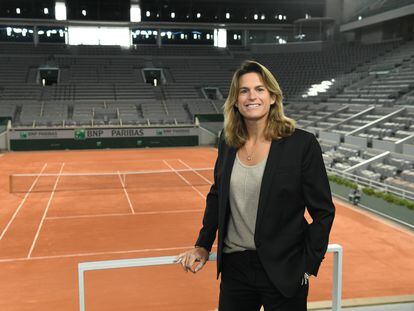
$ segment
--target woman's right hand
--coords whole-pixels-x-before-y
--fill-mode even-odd
[[[189,250],[183,253],[179,254],[175,260],[175,262],[179,263],[181,264],[184,271],[187,272],[189,270],[194,273],[195,273],[202,269],[209,257],[209,253],[205,248],[201,247],[196,247],[194,248]],[[197,265],[195,264],[198,263]]]

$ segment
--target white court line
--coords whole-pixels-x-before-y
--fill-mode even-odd
[[[140,158],[134,157],[134,159],[132,160],[109,160],[100,162],[92,161],[83,161],[82,163],[106,164],[107,163],[132,163],[136,164],[138,162],[136,161],[142,160],[146,162],[144,163],[153,162],[162,162],[164,159],[153,159]],[[79,164],[79,161],[73,161],[71,162],[64,162],[67,164],[64,166],[68,167],[68,165],[75,164]],[[169,161],[178,160],[177,158],[172,158],[170,159],[165,159]],[[78,151],[84,151],[82,150],[75,150]]]
[[[47,213],[54,195],[59,180],[64,167],[65,163],[62,163],[59,173],[59,174],[56,180],[53,188],[48,202],[45,210],[42,216],[42,218],[39,225],[33,241],[28,254],[27,258],[30,258],[38,238],[40,231],[42,227]]]
[[[142,253],[160,251],[172,251],[185,250],[190,249],[195,247],[192,245],[190,246],[184,246],[164,248],[142,249],[133,250],[119,251],[96,252],[86,253],[69,254],[63,255],[39,256],[32,257],[28,258],[26,257],[14,258],[0,259],[0,263],[14,262],[21,261],[45,260],[52,259],[58,259],[71,258],[89,256],[110,255],[121,254]],[[213,245],[214,248],[218,245]]]
[[[177,160],[180,162],[195,173],[196,174],[206,181],[210,186],[213,183],[208,179],[204,177],[204,176],[200,174],[193,168],[188,165],[183,161],[180,159]]]
[[[37,177],[34,181],[29,189],[26,193],[24,197],[20,203],[18,207],[14,213],[4,229],[3,230],[0,236],[0,240],[2,239],[13,221],[16,217],[20,209],[21,209],[27,198],[36,184],[39,178],[40,177],[47,166],[47,163],[45,163],[43,167]]]
[[[190,209],[186,210],[182,210],[162,211],[156,211],[140,212],[136,212],[132,215],[131,213],[123,213],[101,214],[80,215],[64,216],[57,216],[47,217],[44,219],[49,220],[62,220],[69,219],[90,218],[112,217],[134,216],[145,215],[171,214],[182,213],[186,213],[203,212],[203,210],[199,209]]]
[[[118,175],[124,192],[128,202],[130,209],[133,215],[134,213],[135,215],[135,211],[134,209],[128,193],[125,186],[124,181],[123,181],[120,173],[118,170]]]
[[[176,170],[171,166],[164,160],[162,161],[175,173],[190,186],[203,198],[206,199],[206,196],[203,194],[196,188],[186,179]]]

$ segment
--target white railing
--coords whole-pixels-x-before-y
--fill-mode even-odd
[[[176,264],[175,261],[176,256],[166,256],[164,257],[140,258],[135,259],[113,260],[106,261],[86,262],[78,264],[79,299],[80,311],[85,311],[85,280],[84,276],[86,271],[111,269],[136,267],[155,266]],[[342,246],[335,244],[329,244],[327,252],[333,253],[333,275],[332,298],[332,311],[341,311],[342,276],[342,263],[343,251]],[[209,259],[210,260],[216,260],[216,253],[211,253]]]
[[[374,189],[390,193],[410,200],[414,200],[414,192],[390,185],[374,180],[364,177],[359,176],[354,174],[327,167],[326,168],[327,172],[344,178],[360,185],[366,186]]]

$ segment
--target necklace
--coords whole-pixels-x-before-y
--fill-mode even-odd
[[[249,155],[249,152],[248,152],[246,144],[244,145],[247,157],[247,159],[246,157],[247,161],[251,161],[254,153],[254,147],[256,144],[256,142],[253,146],[253,149],[251,153]]]

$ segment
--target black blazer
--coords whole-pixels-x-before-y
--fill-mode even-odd
[[[261,185],[254,239],[258,255],[270,279],[283,295],[290,297],[294,296],[301,284],[301,280],[305,271],[316,276],[327,249],[330,231],[335,213],[329,184],[319,144],[314,135],[301,129],[296,129],[291,136],[272,141]],[[218,156],[214,170],[214,182],[207,196],[202,228],[197,239],[196,245],[211,250],[218,229],[217,279],[221,271],[223,243],[227,230],[229,211],[229,188],[231,174],[237,150],[227,145],[221,136],[218,148]],[[314,221],[309,225],[304,216],[305,206]]]

